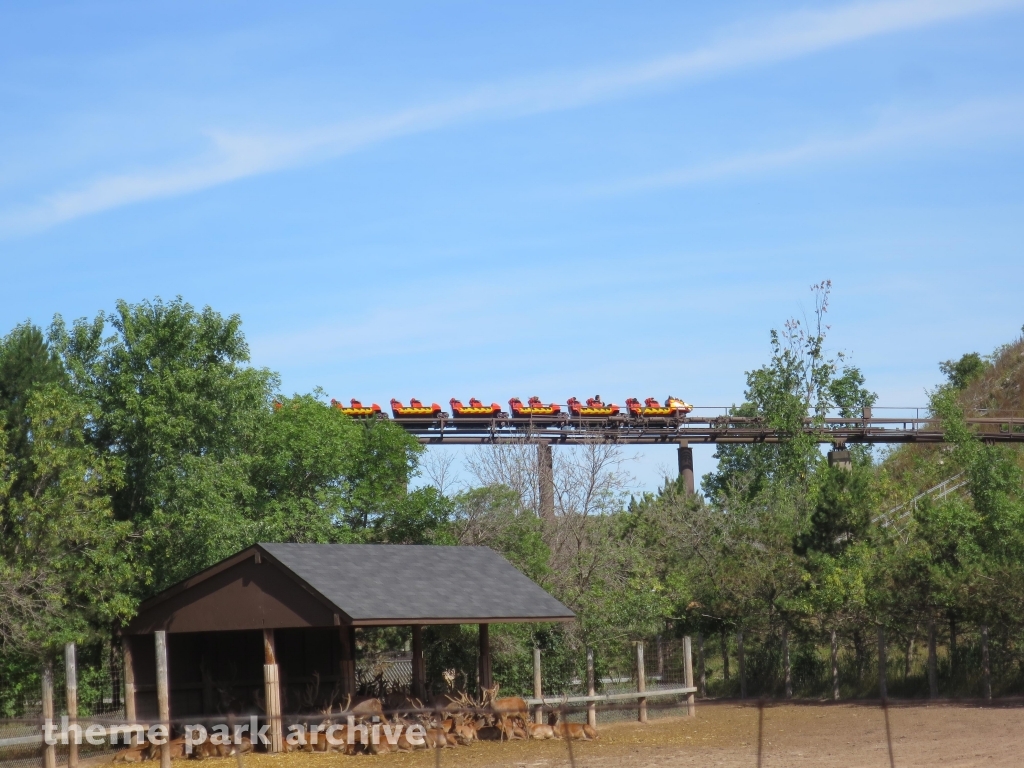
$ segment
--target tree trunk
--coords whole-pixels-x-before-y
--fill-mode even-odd
[[[861,629],[857,628],[853,630],[852,637],[854,645],[856,665],[857,682],[859,683],[863,680],[866,663],[866,649]]]
[[[790,655],[788,627],[782,626],[782,646],[784,673],[784,690],[786,699],[791,699],[793,694],[792,689],[792,681]]]
[[[702,699],[707,697],[704,645],[703,633],[698,633],[697,639],[698,643],[698,667],[700,691]]]
[[[745,670],[744,635],[743,630],[739,629],[737,636],[737,654],[738,668],[740,680],[740,695],[741,699],[746,699],[747,693]]]
[[[728,652],[728,637],[727,632],[723,630],[720,637],[720,647],[723,664],[723,677],[725,682],[730,681],[729,653]]]
[[[880,624],[877,630],[878,636],[877,640],[878,648],[878,674],[879,696],[883,702],[887,700],[887,658],[886,649],[885,628]]]
[[[950,677],[951,681],[955,680],[957,672],[957,624],[955,616],[951,614],[949,618],[949,651]]]
[[[838,635],[834,627],[831,631],[831,665],[833,688],[833,699],[838,701],[840,697],[839,678],[839,661],[838,657],[839,651]]]
[[[911,633],[908,641],[905,660],[904,677],[904,683],[906,683],[911,672],[915,649],[915,634]],[[914,633],[917,631],[917,627],[915,627]]]
[[[938,699],[937,662],[936,644],[937,636],[936,624],[934,620],[929,621],[928,638],[928,651],[927,672],[928,676],[930,699]]]
[[[989,653],[989,630],[988,626],[981,626],[981,633],[982,674],[983,697],[987,701],[992,701],[991,674],[990,660]]]

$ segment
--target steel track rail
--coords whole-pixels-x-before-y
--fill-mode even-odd
[[[518,443],[583,444],[597,442],[629,444],[681,444],[778,443],[792,438],[791,434],[771,429],[754,419],[739,417],[656,419],[649,420],[617,418],[594,420],[574,418],[520,419],[500,418],[464,420],[449,418],[396,418],[390,420],[407,431],[423,444],[483,444]],[[806,420],[801,432],[821,444],[944,443],[945,437],[941,422],[931,418],[831,418],[818,421]],[[978,440],[994,443],[1024,442],[1024,416],[1009,417],[979,417],[966,419]]]

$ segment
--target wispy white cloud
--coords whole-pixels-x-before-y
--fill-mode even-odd
[[[660,188],[681,187],[760,174],[784,169],[838,162],[911,144],[917,147],[979,140],[1001,134],[1019,135],[1024,129],[1024,100],[1012,99],[968,103],[946,111],[885,119],[867,131],[844,136],[811,139],[793,146],[779,149],[744,153],[706,163],[590,186],[581,191],[584,196],[613,196]]]
[[[329,125],[288,135],[250,135],[228,132],[210,133],[210,149],[202,156],[180,166],[105,176],[92,182],[43,197],[39,202],[0,212],[0,235],[30,232],[76,218],[138,202],[180,195],[249,177],[349,153],[392,138],[429,131],[472,120],[497,119],[568,109],[622,96],[644,88],[706,78],[749,67],[776,63],[873,37],[1022,6],[1020,0],[899,0],[890,2],[852,4],[833,9],[784,15],[760,24],[757,29],[732,34],[702,48],[641,63],[483,87],[456,98],[375,117]]]

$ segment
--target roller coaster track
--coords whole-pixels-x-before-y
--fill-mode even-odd
[[[570,445],[597,442],[628,444],[663,444],[670,445],[776,443],[791,439],[793,435],[773,429],[757,418],[735,416],[725,413],[720,415],[640,418],[631,415],[594,418],[567,415],[521,418],[513,418],[500,414],[496,417],[471,417],[453,418],[443,413],[436,417],[397,417],[389,420],[407,431],[423,444],[545,443]],[[801,432],[819,443],[841,447],[847,444],[915,443],[937,444],[945,441],[942,422],[919,409],[899,409],[916,412],[913,416],[874,416],[867,413],[861,418],[839,417],[816,420],[806,419]],[[1010,416],[986,415],[966,418],[977,439],[991,443],[1024,442],[1024,413]]]

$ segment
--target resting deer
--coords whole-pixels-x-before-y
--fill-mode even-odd
[[[596,728],[588,724],[584,724],[568,722],[560,722],[558,712],[551,712],[549,716],[549,724],[556,738],[579,740],[592,740],[598,738]]]

